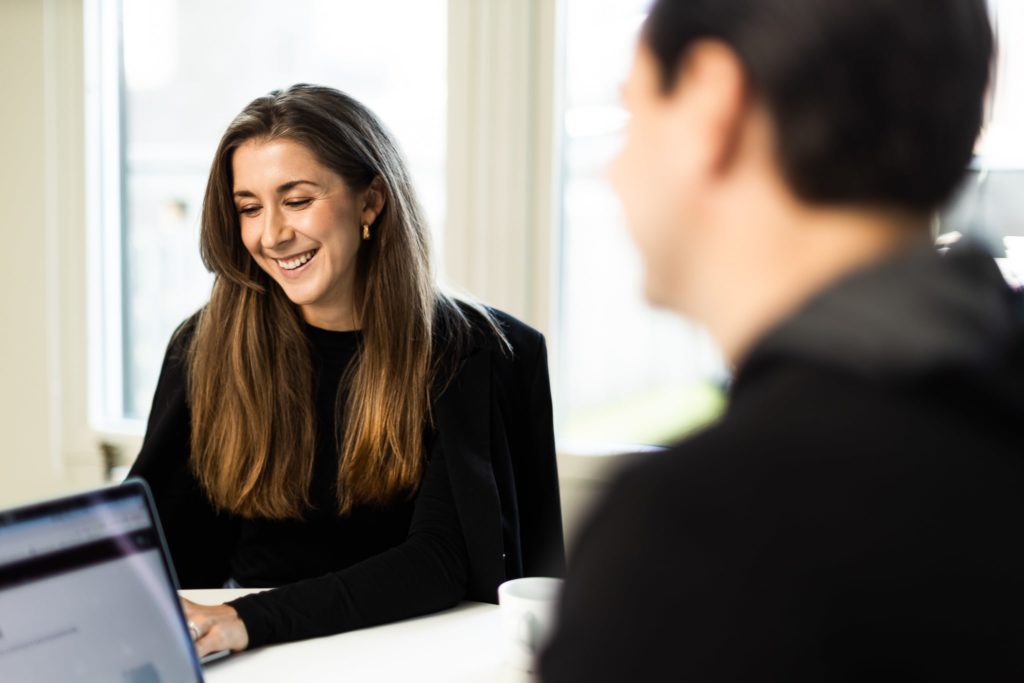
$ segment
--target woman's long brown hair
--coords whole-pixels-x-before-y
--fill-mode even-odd
[[[458,346],[470,333],[469,323],[458,304],[437,289],[431,269],[429,232],[400,152],[376,116],[360,103],[336,90],[320,86],[299,85],[255,99],[231,123],[220,142],[211,169],[202,213],[201,255],[215,279],[209,304],[201,311],[189,353],[189,401],[192,425],[191,468],[215,507],[246,517],[299,518],[308,508],[316,440],[313,363],[299,310],[245,250],[233,196],[232,153],[248,139],[288,139],[306,146],[323,165],[337,173],[354,193],[364,189],[378,176],[385,187],[386,203],[357,255],[356,304],[362,331],[362,343],[341,387],[337,404],[339,464],[337,490],[342,515],[358,505],[376,505],[413,495],[419,484],[424,463],[424,427],[430,421],[431,390],[442,365],[436,361],[436,326],[443,326],[448,343]]]

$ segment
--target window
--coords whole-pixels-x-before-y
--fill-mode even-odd
[[[986,243],[993,251],[1004,274],[1011,283],[1021,285],[1024,280],[1024,194],[1021,190],[1024,185],[1024,50],[1021,46],[1024,35],[1024,4],[1014,0],[989,0],[997,39],[997,57],[987,122],[976,147],[976,158],[960,191],[940,218],[940,232],[959,232]]]
[[[648,0],[567,0],[566,10],[563,175],[563,204],[560,323],[559,402],[562,437],[577,441],[649,444],[663,444],[716,414],[724,401],[717,386],[726,377],[723,365],[707,334],[672,314],[651,310],[643,301],[640,264],[624,228],[620,207],[606,180],[606,167],[619,145],[626,114],[619,104],[619,87],[627,72]]]
[[[1024,50],[1020,41],[1024,34],[1024,4],[1016,0],[989,0],[997,39],[997,54],[993,92],[988,121],[977,148],[978,153],[987,168],[1008,168],[1019,170],[1024,166],[1024,76]]]
[[[393,129],[408,158],[437,240],[438,254],[452,255],[448,275],[468,290],[550,332],[544,319],[554,309],[553,380],[561,442],[661,444],[718,414],[727,370],[706,332],[668,312],[652,310],[643,300],[641,266],[624,228],[619,202],[606,181],[606,167],[620,143],[626,115],[619,103],[619,88],[631,61],[637,34],[650,0],[523,0],[519,3],[431,0],[263,0],[242,5],[230,0],[85,0],[90,105],[88,131],[95,264],[92,281],[101,314],[89,335],[95,339],[90,404],[95,422],[109,425],[146,416],[166,343],[175,326],[205,302],[212,281],[200,263],[197,246],[200,208],[209,164],[222,129],[249,100],[270,90],[302,81],[333,85],[366,102]],[[979,167],[943,218],[943,228],[985,234],[1005,248],[1004,266],[1024,274],[1019,186],[1024,178],[1024,90],[1020,86],[1024,55],[1012,38],[1024,32],[1024,10],[1016,0],[992,0],[1001,40],[1000,74],[990,122],[979,145]],[[551,147],[558,151],[560,180],[554,202],[532,184]],[[530,250],[550,234],[559,242],[554,282],[538,275],[548,266]],[[448,176],[468,205],[445,210]],[[548,103],[547,75],[562,83],[558,106]],[[555,227],[537,219],[552,203],[561,209]],[[451,250],[443,251],[440,237],[447,218]],[[540,227],[544,234],[519,235],[524,223]],[[451,122],[463,135],[447,138]]]
[[[94,422],[109,425],[143,418],[148,412],[165,347],[174,328],[207,300],[212,279],[200,262],[198,250],[199,217],[210,162],[223,129],[249,101],[274,89],[300,82],[327,84],[349,93],[375,110],[394,132],[408,159],[423,203],[438,238],[445,211],[446,90],[447,82],[447,4],[445,0],[298,0],[239,3],[232,0],[95,0],[86,3],[88,55],[100,55],[91,67],[87,94],[91,103],[90,131],[103,132],[90,152],[92,196],[101,198],[92,213],[102,263],[97,276],[102,323],[95,329],[101,351],[94,361]]]

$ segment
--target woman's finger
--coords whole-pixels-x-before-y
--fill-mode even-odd
[[[248,643],[248,636],[244,625],[233,608],[225,605],[201,605],[183,600],[182,602],[190,635],[200,656],[204,656],[208,653],[226,649],[237,651],[244,649]]]
[[[215,625],[196,642],[195,645],[199,658],[211,653],[229,648],[223,642],[224,639],[219,629]]]
[[[214,623],[208,632],[204,634],[196,644],[196,648],[200,658],[210,653],[225,650],[237,651],[244,648],[245,643],[240,642],[237,630],[231,623]]]

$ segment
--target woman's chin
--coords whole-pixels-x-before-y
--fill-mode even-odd
[[[319,288],[309,285],[290,282],[279,283],[279,285],[289,300],[294,304],[298,306],[314,305],[322,296]]]

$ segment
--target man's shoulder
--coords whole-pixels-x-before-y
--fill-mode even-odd
[[[985,416],[968,415],[970,397],[925,395],[921,389],[881,384],[825,368],[793,364],[747,384],[717,423],[661,452],[649,455],[623,468],[609,496],[641,515],[645,509],[660,519],[673,519],[688,524],[717,512],[748,524],[774,523],[791,530],[813,530],[818,526],[812,514],[823,524],[846,519],[854,509],[865,523],[902,513],[907,506],[923,509],[935,505],[936,491],[956,491],[965,477],[987,487],[996,496],[1010,497],[1006,489],[1024,488],[1024,461],[1018,457],[1023,438],[1004,439]]]
[[[850,472],[866,473],[885,464],[883,454],[898,447],[889,439],[893,425],[899,423],[899,415],[891,412],[895,400],[885,392],[829,372],[797,367],[765,378],[736,398],[717,421],[663,450],[633,456],[618,472],[610,495],[634,499],[639,507],[650,506],[678,509],[715,508],[732,505],[734,511],[749,510],[783,495],[800,498],[811,494],[797,483],[815,479],[820,487],[845,487]]]

